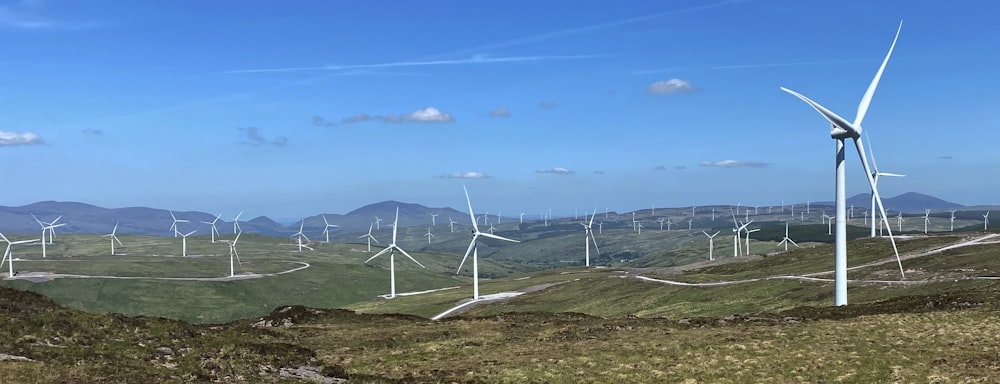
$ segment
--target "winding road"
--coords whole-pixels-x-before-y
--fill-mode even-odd
[[[30,272],[11,277],[5,279],[21,279],[36,282],[43,282],[58,278],[104,279],[139,280],[156,280],[179,281],[227,281],[253,279],[274,276],[296,272],[311,267],[310,263],[295,261],[283,260],[283,262],[300,265],[297,267],[280,272],[259,274],[255,273],[248,273],[238,274],[234,276],[212,277],[160,277],[138,276],[118,276],[96,275],[65,274],[45,272]]]

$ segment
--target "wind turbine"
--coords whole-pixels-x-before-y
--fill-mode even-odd
[[[234,258],[241,266],[242,264],[239,258],[238,253],[236,249],[236,244],[242,232],[238,232],[236,236],[232,241],[228,240],[220,240],[220,241],[229,245],[230,261],[230,266],[231,272],[230,277],[235,277],[235,271]]]
[[[454,225],[456,224],[455,220],[454,222],[450,216],[449,218],[449,222],[450,232],[454,233]]]
[[[472,238],[469,246],[456,272],[456,275],[461,272],[463,266],[470,253],[472,253],[473,285],[474,286],[473,301],[479,300],[478,264],[478,252],[477,239],[481,236],[494,239],[518,243],[519,241],[492,234],[480,232],[477,225],[476,220],[471,204],[471,200],[468,193],[467,189],[463,184],[463,189],[466,195],[470,218],[472,225]]]
[[[187,237],[191,235],[197,231],[198,230],[194,230],[186,234],[181,234],[182,240],[182,257],[186,257],[186,241]]]
[[[520,220],[519,224],[523,224],[523,222],[524,212],[520,213],[519,222]]]
[[[667,226],[667,231],[671,231],[672,221],[668,218],[665,222]]]
[[[748,228],[746,231],[746,251],[745,253],[748,257],[750,254],[750,250],[749,246],[750,234],[754,232],[756,232],[762,230],[758,228],[758,229],[749,230]]]
[[[378,244],[379,244],[378,240],[372,235],[372,230],[374,226],[374,223],[372,223],[367,234],[357,237],[360,238],[366,238],[367,240],[367,252],[371,253],[371,241],[373,240]]]
[[[234,234],[238,234],[241,232],[241,228],[238,223],[239,219],[243,212],[244,211],[241,211],[234,217],[233,222]]]
[[[429,214],[432,219],[432,226],[436,226],[436,217],[440,214],[430,213]]]
[[[786,226],[785,235],[782,241],[776,245],[781,246],[783,243],[786,252],[788,249],[788,244],[790,243],[796,247],[800,247],[789,237],[789,224],[790,223],[786,222]]]
[[[325,243],[329,243],[330,242],[329,237],[329,232],[330,228],[339,228],[339,225],[334,224],[330,224],[325,216],[326,215],[322,215],[323,220],[325,224],[325,227],[323,233],[322,233],[325,237]]]
[[[950,213],[951,213],[950,220],[950,231],[954,231],[954,221],[956,217],[955,215],[956,211],[957,210],[951,210]]]
[[[903,213],[900,211],[897,217],[897,222],[900,233],[902,230],[901,226],[904,221],[905,221],[903,218]],[[891,231],[890,234],[891,236]]]
[[[54,237],[54,228],[66,225],[66,223],[55,224],[62,216],[56,217],[56,219],[49,223],[44,223],[40,221],[36,218],[36,221],[42,226],[41,231],[41,238],[42,252],[43,258],[46,258],[46,247],[45,234],[47,230],[49,233],[49,244],[52,244],[52,240]]]
[[[832,225],[836,216],[829,216],[824,213],[821,217],[825,220],[823,221],[828,224],[828,235],[832,235]]]
[[[221,212],[215,219],[210,222],[202,221],[201,222],[201,223],[210,225],[211,227],[211,241],[213,244],[217,242],[215,237],[218,233],[217,227],[215,226],[216,222],[220,219],[221,215]]]
[[[389,298],[396,298],[395,270],[394,261],[394,255],[395,251],[398,251],[415,263],[423,268],[426,268],[396,244],[398,223],[398,208],[397,206],[393,226],[393,230],[392,241],[388,246],[365,261],[367,263],[379,256],[388,252],[390,256],[389,262],[390,264],[390,280],[391,290]]]
[[[988,218],[990,211],[987,211],[986,214],[983,215],[984,219],[984,230],[985,232],[988,228],[989,221]]]
[[[32,243],[40,240],[39,239],[35,239],[16,241],[12,242],[8,239],[0,232],[0,239],[7,243],[7,246],[2,260],[0,260],[0,266],[2,266],[3,261],[7,261],[9,269],[9,276],[11,279],[14,275],[12,267],[12,258],[11,249],[12,245],[25,244]]]
[[[880,172],[878,169],[876,158],[873,152],[871,141],[867,131],[865,133],[865,138],[868,142],[868,152],[872,160],[872,181],[876,187],[880,177],[884,176],[887,177],[905,177],[905,175],[885,172]],[[873,214],[873,218],[876,211],[876,203],[874,189],[871,195],[871,211]],[[875,237],[875,224],[873,219],[871,227],[870,237]]]
[[[185,220],[177,219],[175,215],[174,215],[172,211],[168,211],[172,217],[173,221],[171,225],[170,230],[173,231],[174,235],[175,238],[179,236],[180,234],[177,224],[180,223],[184,223],[189,222],[189,220]]]
[[[380,230],[380,222],[383,220],[376,215],[375,216],[375,228],[376,230]]]
[[[886,56],[860,102],[854,122],[850,122],[810,99],[792,90],[782,87],[782,90],[795,96],[808,104],[823,116],[831,125],[831,136],[836,142],[836,208],[837,228],[835,240],[835,306],[847,305],[847,252],[845,170],[845,141],[849,138],[853,140],[865,173],[877,202],[881,213],[885,217],[885,209],[883,205],[866,158],[863,142],[861,138],[862,124],[879,81],[890,57],[902,26],[902,21],[891,46]],[[889,235],[901,273],[901,278],[905,277],[894,239],[890,228]]]
[[[692,228],[693,218],[687,221],[689,225],[688,226],[688,230],[691,230]]]
[[[603,221],[602,221],[600,222],[599,223],[599,234],[603,234]]]
[[[924,232],[925,234],[928,232],[928,228],[929,222],[930,224],[929,217],[930,209],[925,209],[924,226]]]
[[[119,245],[124,246],[123,245],[117,237],[116,234],[117,229],[119,225],[117,221],[111,233],[106,235],[102,235],[102,237],[108,237],[110,238],[111,246],[111,255],[115,255],[115,243],[116,241]]]
[[[635,222],[635,223],[637,230],[637,234],[640,235],[641,235],[641,230],[643,227],[642,222],[640,221]]]
[[[431,242],[431,238],[434,237],[435,237],[431,232],[430,227],[428,227],[427,233],[424,235],[426,236],[428,240],[428,244],[432,243]]]
[[[314,250],[312,248],[302,242],[303,237],[308,243],[312,243],[303,232],[304,226],[304,219],[300,223],[300,227],[299,231],[289,237],[296,237],[297,239],[298,252],[302,252],[302,248],[306,248],[310,250]]]
[[[666,219],[664,218],[660,218],[656,220],[659,222],[660,226],[660,231],[662,231],[663,230],[663,226]]]
[[[599,249],[597,245],[596,240],[592,231],[592,226],[594,218],[596,214],[596,207],[588,223],[581,223],[585,229],[585,266],[590,267],[590,242],[592,241],[599,257]]]
[[[714,260],[713,254],[714,244],[714,237],[720,233],[719,231],[712,235],[708,235],[707,232],[703,231],[704,234],[708,237],[710,241],[709,250],[709,260],[712,261]]]

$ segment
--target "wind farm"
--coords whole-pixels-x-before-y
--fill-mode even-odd
[[[856,4],[788,4],[780,11],[755,2],[615,4],[602,0],[576,9],[518,1],[490,13],[466,3],[403,8],[366,4],[236,7],[224,0],[193,18],[190,4],[161,4],[158,12],[131,5],[97,12],[92,4],[69,9],[45,2],[0,4],[0,33],[12,34],[2,68],[8,107],[0,122],[0,158],[7,160],[5,197],[0,203],[0,324],[0,376],[19,382],[552,382],[991,382],[1000,379],[997,369],[1000,297],[1000,230],[989,221],[1000,185],[990,174],[998,161],[988,93],[996,70],[957,47],[990,47],[992,5]],[[850,21],[850,30],[819,27],[828,20]]]

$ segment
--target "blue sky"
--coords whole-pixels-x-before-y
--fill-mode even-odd
[[[469,187],[477,209],[534,215],[548,209],[565,214],[596,207],[624,211],[641,208],[717,204],[769,205],[783,201],[832,200],[834,144],[825,121],[805,104],[778,89],[781,85],[799,91],[850,119],[902,20],[902,32],[865,122],[881,170],[908,175],[880,183],[885,196],[916,190],[963,204],[1000,203],[997,98],[1000,31],[991,18],[1000,6],[991,2],[829,1],[692,1],[646,2],[435,1],[295,2],[294,6],[262,1],[82,1],[26,0],[0,2],[0,156],[4,168],[4,205],[20,205],[42,200],[78,201],[109,207],[139,206],[290,218],[323,212],[344,213],[362,205],[389,199],[435,206],[463,207],[462,183]],[[868,190],[855,153],[848,152],[848,194]]]

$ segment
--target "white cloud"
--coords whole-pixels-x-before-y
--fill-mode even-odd
[[[534,172],[539,173],[563,174],[571,174],[575,173],[575,172],[566,168],[558,167],[553,167],[555,168],[541,169],[537,170]]]
[[[760,168],[769,166],[771,164],[767,163],[750,161],[724,160],[719,161],[702,161],[699,165],[703,167],[711,167],[734,168]]]
[[[670,80],[653,82],[647,89],[648,94],[661,95],[680,93],[690,93],[696,90],[690,82],[675,78]]]
[[[512,115],[508,108],[504,107],[498,107],[493,109],[489,112],[489,116],[491,117],[500,118],[504,118],[511,117]]]
[[[357,114],[347,117],[340,119],[344,123],[354,123],[367,121],[372,119],[373,117],[365,113],[357,113]]]
[[[44,140],[38,135],[32,132],[25,132],[21,133],[17,132],[8,132],[0,130],[0,146],[38,145],[44,144]]]
[[[490,178],[490,176],[477,172],[461,172],[457,173],[453,173],[445,175],[439,176],[439,178],[458,179],[481,179]]]
[[[49,19],[37,15],[41,10],[43,3],[40,1],[29,1],[23,0],[14,2],[10,4],[0,5],[0,28],[9,28],[27,30],[52,30],[56,29],[69,30],[77,30],[95,28],[98,24],[90,22],[82,23],[68,22]]]
[[[438,109],[433,107],[430,107],[405,114],[371,115],[364,113],[359,113],[352,116],[346,117],[341,120],[344,123],[353,123],[362,122],[370,120],[379,120],[391,123],[416,122],[429,123],[448,123],[454,121],[453,116]]]

